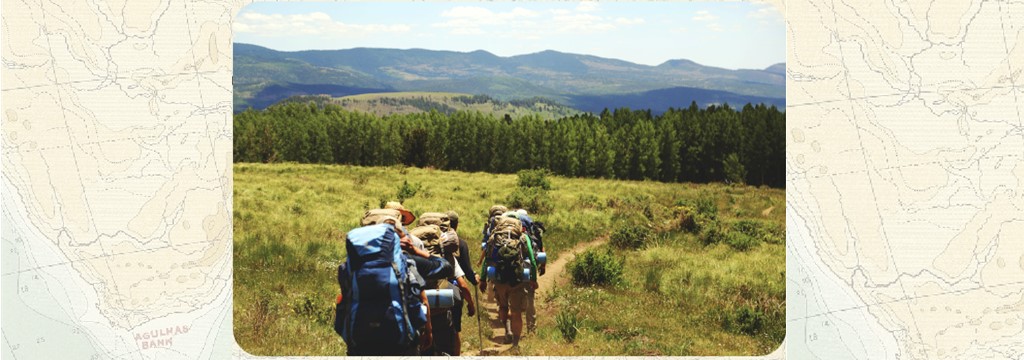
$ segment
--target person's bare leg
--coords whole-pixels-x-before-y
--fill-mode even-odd
[[[518,346],[521,337],[523,326],[523,320],[521,312],[511,312],[511,328],[513,336],[512,346]]]
[[[456,332],[454,338],[453,354],[451,355],[455,356],[459,356],[461,353],[461,334],[460,332]]]

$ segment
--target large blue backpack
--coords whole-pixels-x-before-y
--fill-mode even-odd
[[[421,286],[410,272],[409,260],[400,248],[400,239],[393,225],[385,223],[357,228],[348,232],[346,240],[347,261],[339,267],[338,275],[343,294],[334,325],[336,330],[350,348],[400,349],[415,345],[419,337],[418,331],[427,323],[427,310],[420,298]]]

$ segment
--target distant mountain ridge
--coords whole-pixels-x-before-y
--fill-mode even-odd
[[[530,54],[501,57],[483,50],[464,52],[412,49],[407,50],[368,48],[282,52],[254,45],[237,43],[234,47],[234,82],[236,111],[248,107],[261,108],[291,96],[326,94],[341,96],[378,92],[421,91],[455,92],[486,95],[502,100],[543,97],[586,111],[601,111],[593,108],[595,99],[629,99],[609,102],[635,108],[649,108],[661,113],[663,100],[648,102],[644,94],[661,89],[663,94],[677,94],[688,98],[679,98],[676,107],[688,106],[692,100],[702,105],[720,103],[720,99],[732,99],[738,102],[759,102],[779,106],[785,106],[785,64],[777,64],[764,69],[732,70],[702,65],[686,59],[670,60],[656,66],[643,65],[621,60],[549,50]]]

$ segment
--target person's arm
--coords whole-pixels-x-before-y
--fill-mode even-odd
[[[463,298],[467,305],[467,314],[470,316],[474,316],[476,312],[475,304],[468,286],[466,283],[465,277],[458,277],[457,280],[457,284],[461,293]]]
[[[469,250],[469,246],[465,240],[460,238],[460,256],[457,258],[463,271],[466,275],[466,279],[475,286],[478,285],[478,281],[476,280],[476,276],[473,270],[470,258]]]
[[[452,265],[443,258],[435,256],[430,256],[426,257],[415,254],[408,254],[409,258],[413,259],[420,277],[426,280],[437,280],[449,278],[454,275],[454,271]]]

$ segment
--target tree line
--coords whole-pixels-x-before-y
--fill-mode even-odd
[[[599,114],[582,114],[550,121],[530,115],[514,119],[464,111],[445,114],[435,111],[384,116],[346,110],[336,104],[280,103],[261,111],[249,110],[234,115],[234,158],[236,162],[273,162],[330,163],[369,166],[405,165],[472,172],[512,173],[524,169],[547,169],[562,176],[642,180],[647,179],[668,182],[742,182],[753,185],[785,187],[785,113],[772,106],[748,104],[738,111],[726,105],[700,108],[693,102],[688,108],[672,109],[653,117],[650,110],[606,109]]]

